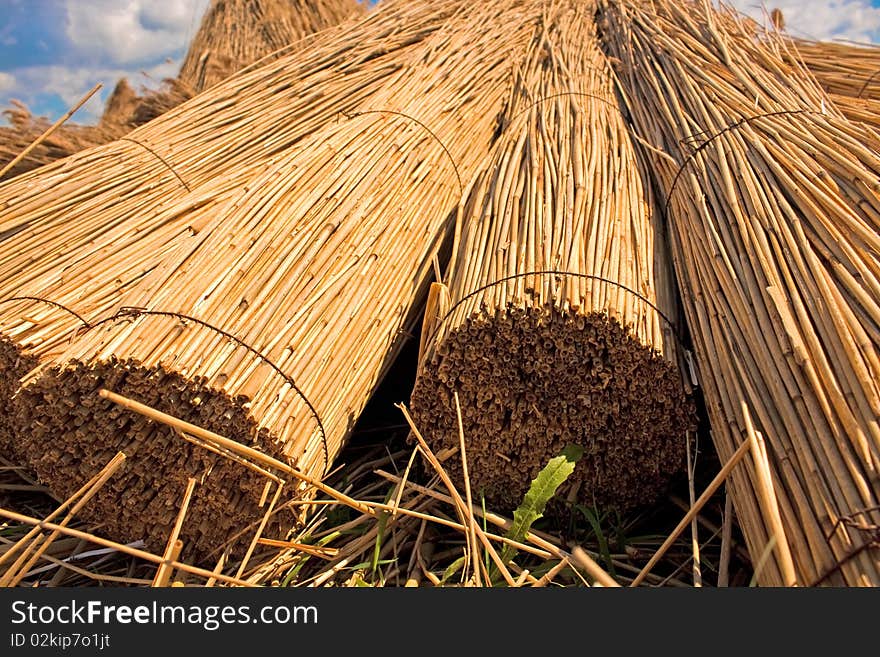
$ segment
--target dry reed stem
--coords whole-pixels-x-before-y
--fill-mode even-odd
[[[580,566],[597,582],[606,588],[615,588],[621,586],[612,578],[579,546],[575,546],[572,551],[572,559]]]
[[[462,474],[464,483],[465,493],[466,508],[470,509],[474,507],[471,492],[470,479],[468,475],[466,449],[463,426],[461,416],[461,409],[457,392],[455,392],[454,396],[458,421],[460,444],[460,455],[462,466]],[[478,564],[474,567],[475,585],[481,586],[482,582],[479,564],[481,560],[479,558],[479,545],[476,534],[476,519],[472,512],[468,517],[470,528],[468,534],[469,556],[468,561]]]
[[[729,569],[732,540],[733,520],[732,516],[733,512],[732,497],[729,492],[728,485],[725,485],[725,498],[722,525],[722,539],[719,563],[717,587],[727,587],[729,582]]]
[[[404,416],[414,437],[418,443],[422,453],[426,458],[431,466],[443,482],[450,494],[463,526],[469,526],[477,536],[508,585],[513,586],[514,582],[507,566],[501,559],[474,518],[474,506],[465,504],[444,467],[430,448],[416,427],[406,407],[402,404],[396,404]]]
[[[118,453],[111,461],[72,495],[64,501],[43,520],[48,521],[52,521],[78,500],[86,493],[94,489],[96,485],[103,477],[109,468],[117,469],[125,459],[124,453]],[[40,534],[40,529],[36,526],[24,536],[10,546],[0,557],[0,565],[5,564],[15,553],[31,544],[32,540]]]
[[[165,559],[161,556],[135,548],[82,531],[52,523],[47,523],[42,520],[0,508],[0,516],[13,521],[37,527],[42,530],[58,531],[60,533],[116,550],[122,553],[142,559],[158,565],[165,563]],[[196,566],[176,561],[167,562],[173,568],[201,577],[208,578],[212,577],[229,584],[250,587],[251,585],[234,577],[212,572]]]
[[[49,137],[62,125],[98,91],[104,86],[99,82],[53,124],[42,133],[29,145],[11,161],[0,170],[0,180],[12,169],[45,140]]]
[[[194,490],[198,482],[195,478],[189,478],[182,499],[175,523],[169,536],[163,556],[163,560],[156,572],[153,583],[153,587],[167,587],[173,571],[168,564],[178,559],[183,545],[179,538],[180,532],[187,514]]]
[[[693,555],[693,577],[694,587],[702,587],[702,582],[698,533],[699,521],[698,516],[695,515],[691,523],[691,543]],[[695,469],[695,465],[692,453],[690,434],[688,434],[686,442],[686,457],[687,463],[688,485],[689,505],[693,508],[695,501],[695,490],[694,485]]]
[[[759,475],[757,478],[759,499],[762,504],[764,517],[768,519],[768,523],[775,538],[775,548],[778,552],[778,558],[782,568],[785,586],[797,586],[798,582],[789,546],[786,538],[772,481],[765,443],[760,433],[755,430],[747,405],[743,401],[742,408],[745,427],[749,441],[753,464]]]
[[[9,586],[15,586],[45,552],[59,535],[58,531],[54,531],[47,536],[39,535],[39,529],[35,528],[24,537],[0,558],[0,565],[21,546],[23,548],[19,557],[6,571],[0,581],[0,587]],[[48,516],[43,522],[50,521],[59,515],[67,506],[71,507],[59,524],[64,528],[74,517],[94,496],[125,462],[126,456],[120,452],[112,459],[83,487]]]
[[[675,541],[697,515],[719,487],[724,483],[728,476],[734,468],[750,450],[750,442],[747,437],[707,487],[684,517],[656,551],[631,584],[635,587],[642,583],[651,570],[659,561]]]

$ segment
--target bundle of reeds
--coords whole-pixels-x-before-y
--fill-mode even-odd
[[[766,39],[756,41],[736,16],[699,2],[601,0],[605,44],[617,61],[638,137],[642,140],[665,200],[676,273],[694,342],[715,445],[725,461],[748,439],[752,444],[752,462],[733,469],[732,492],[736,511],[762,584],[880,584],[880,553],[873,528],[878,521],[880,446],[880,353],[880,197],[877,186],[880,157],[864,145],[866,129],[841,117],[811,76],[793,71]]]
[[[537,0],[508,0],[487,6],[458,2],[448,4],[458,12],[430,37],[417,24],[409,31],[399,19],[391,28],[395,38],[409,42],[413,33],[423,34],[424,42],[395,62],[395,71],[359,110],[317,130],[302,144],[288,148],[195,238],[183,244],[174,264],[165,263],[123,297],[149,309],[131,311],[84,332],[30,377],[15,399],[16,445],[49,488],[63,497],[97,468],[108,452],[124,451],[128,457],[126,468],[90,504],[90,513],[114,536],[164,545],[188,476],[200,478],[181,537],[195,558],[229,542],[237,531],[264,515],[265,476],[219,454],[191,446],[171,429],[99,397],[104,388],[291,463],[310,482],[326,473],[402,337],[402,333],[461,192],[460,176],[470,176],[488,150],[516,62],[521,60],[544,3]],[[333,92],[352,99],[365,86],[363,76],[351,75]],[[440,8],[406,2],[380,10],[423,16]],[[272,118],[276,131],[291,106],[282,104]],[[310,488],[295,480],[283,495],[300,495]],[[393,65],[375,57],[368,65],[371,73]],[[347,47],[368,41],[360,35],[346,34]],[[372,39],[368,47],[387,49]],[[282,521],[275,516],[266,531]]]
[[[874,46],[835,42],[802,40],[793,40],[797,57],[802,61],[827,93],[833,96],[870,99],[880,102],[880,47]]]
[[[138,97],[124,78],[120,81],[107,101],[102,119],[97,126],[68,123],[62,126],[5,175],[4,179],[16,176],[85,149],[110,142],[177,106],[202,91],[269,54],[301,41],[307,36],[363,14],[365,10],[356,0],[213,0],[188,50],[177,79],[164,81],[161,90],[147,92]],[[33,119],[24,107],[17,104],[5,112],[12,126],[0,128],[0,162],[10,161],[39,136],[50,124],[44,119]]]
[[[414,420],[437,452],[459,446],[460,413],[470,485],[497,508],[514,508],[539,470],[569,443],[582,445],[586,452],[569,482],[583,502],[624,510],[653,501],[683,464],[691,412],[678,370],[674,329],[666,318],[674,315],[669,284],[671,274],[657,230],[649,187],[644,184],[614,89],[612,70],[598,46],[590,3],[559,13],[536,35],[508,105],[500,139],[460,204],[456,242],[447,283],[426,315],[423,361],[412,397]],[[450,467],[462,479],[462,460],[456,459]]]
[[[781,59],[796,69],[791,75],[802,77],[805,71],[809,72],[826,92],[828,97],[847,119],[863,123],[875,130],[880,124],[880,88],[876,87],[880,73],[880,48],[866,44],[859,44],[810,40],[793,38],[781,39],[775,33],[765,40],[766,30],[758,23],[744,18],[743,23],[758,39],[762,39],[765,45],[778,53]],[[774,10],[773,19],[774,33],[784,29],[784,23],[778,10]]]
[[[174,120],[160,121],[158,130],[147,127],[118,142],[0,187],[4,210],[0,212],[0,234],[4,239],[0,270],[0,448],[7,454],[11,448],[10,401],[22,377],[40,361],[59,351],[78,330],[114,311],[123,293],[155,268],[174,245],[197,234],[231,197],[241,192],[259,167],[270,164],[273,150],[290,146],[366,98],[390,76],[407,65],[410,50],[434,32],[461,4],[456,2],[417,6],[387,4],[364,25],[352,24],[348,36],[323,38],[310,52],[291,55],[268,70],[214,90],[214,95]],[[168,162],[170,149],[187,152],[192,166],[182,171],[189,183]],[[267,118],[261,125],[246,121],[251,105],[234,103],[242,94],[255,100],[254,112]],[[201,124],[214,131],[206,139],[203,132],[190,129]],[[227,126],[238,124],[238,138]],[[166,139],[159,147],[156,136]]]
[[[210,87],[267,55],[320,31],[363,13],[365,8],[355,0],[214,0],[202,19],[200,27],[189,48],[178,75],[178,81],[197,93]]]
[[[0,187],[4,210],[0,212],[0,235],[5,240],[0,263],[0,448],[7,454],[11,448],[10,401],[22,377],[43,358],[48,357],[68,343],[74,332],[114,311],[123,293],[156,267],[177,242],[193,238],[229,199],[244,188],[255,170],[272,162],[273,149],[290,146],[366,98],[389,76],[407,65],[407,51],[436,30],[459,7],[458,3],[417,7],[387,5],[364,26],[352,26],[351,39],[327,37],[307,54],[291,55],[263,75],[253,74],[227,89],[216,88],[216,95],[175,120],[161,121],[159,130],[143,129],[94,153],[76,155],[71,161]],[[189,154],[192,169],[182,170],[189,183],[170,165],[168,151],[182,149]],[[268,119],[260,125],[246,122],[250,105],[234,105],[234,99],[251,91],[255,111]],[[206,122],[215,131],[207,138],[190,128]],[[238,141],[227,127],[230,123],[238,123]],[[281,126],[285,110],[290,112],[286,127]],[[165,139],[164,146],[157,145],[156,135]],[[274,98],[281,104],[270,110]],[[224,138],[231,150],[221,148]]]
[[[294,53],[266,67],[239,75],[203,94],[186,105],[119,140],[0,185],[0,377],[0,448],[7,444],[9,398],[36,360],[56,352],[75,331],[113,311],[123,292],[157,266],[177,241],[192,238],[232,195],[245,188],[255,170],[359,104],[408,67],[418,47],[463,5],[458,0],[432,4],[386,3],[362,23],[353,21],[345,33],[316,38],[311,49]]]
[[[107,100],[100,122],[105,125],[118,125],[124,127],[127,131],[133,128],[131,124],[131,118],[135,112],[140,100],[138,94],[131,86],[126,78],[122,78],[117,83]]]
[[[200,27],[191,43],[177,77],[164,80],[160,90],[144,94],[128,117],[134,128],[154,119],[201,92],[256,62],[269,59],[270,55],[280,56],[308,46],[307,37],[365,14],[366,8],[356,0],[214,0],[201,21]]]
[[[788,43],[782,43],[777,39],[770,38],[768,45],[777,48],[783,59],[797,69],[806,68],[828,95],[829,99],[844,116],[852,121],[860,122],[876,130],[880,125],[880,88],[876,87],[880,79],[880,48],[864,45],[793,39]],[[873,149],[878,147],[877,138],[868,143]],[[763,34],[758,27],[755,33]],[[795,71],[795,77],[802,74]]]

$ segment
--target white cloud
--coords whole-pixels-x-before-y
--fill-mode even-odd
[[[184,48],[198,26],[208,0],[93,0],[86,2],[79,0],[66,0],[67,23],[66,33],[74,52],[92,55],[111,65],[123,65],[147,61]]]
[[[78,123],[94,123],[101,117],[106,99],[120,78],[125,77],[136,90],[144,88],[156,88],[163,79],[175,76],[179,67],[179,62],[167,60],[145,69],[102,68],[58,66],[38,66],[19,69],[14,77],[0,72],[0,91],[5,97],[19,99],[27,105],[33,105],[37,96],[59,96],[65,107],[71,107],[78,101],[99,81],[104,85],[100,92],[94,95],[76,114],[73,120]]]
[[[0,71],[0,92],[5,92],[16,87],[16,80],[15,76],[5,72]]]
[[[880,36],[880,8],[873,7],[868,0],[767,0],[763,3],[758,0],[724,0],[728,4],[764,23],[771,9],[780,9],[785,19],[786,31],[793,36],[826,40],[837,39],[864,42],[875,42]]]

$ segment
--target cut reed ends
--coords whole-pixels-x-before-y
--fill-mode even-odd
[[[124,294],[138,284],[138,296],[129,297],[129,305],[146,305],[151,297],[143,278],[168,269],[168,252],[198,241],[200,235],[214,220],[223,221],[223,209],[246,191],[248,183],[277,162],[275,158],[366,100],[406,66],[413,52],[462,5],[458,2],[419,4],[386,2],[365,21],[348,21],[344,32],[319,35],[308,50],[296,51],[254,71],[236,77],[205,92],[184,107],[116,141],[0,185],[0,332],[9,347],[0,356],[2,376],[21,378],[26,372],[23,363],[53,357],[81,330],[117,311]],[[11,396],[0,399],[0,415],[9,412]]]
[[[430,304],[425,321],[426,349],[411,401],[416,424],[436,450],[457,449],[460,440],[455,395],[459,396],[470,486],[498,508],[513,509],[541,468],[570,442],[584,446],[585,453],[569,483],[574,500],[624,510],[653,502],[683,465],[686,435],[693,426],[693,411],[677,366],[674,331],[663,315],[675,316],[668,288],[668,267],[648,188],[643,183],[614,91],[610,69],[597,44],[592,17],[584,7],[556,13],[546,29],[536,34],[528,63],[510,100],[498,143],[459,208],[459,230],[448,285],[438,305]],[[447,467],[461,479],[463,462],[457,456]]]

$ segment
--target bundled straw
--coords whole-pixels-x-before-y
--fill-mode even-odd
[[[880,196],[876,182],[880,173],[880,155],[863,146],[867,131],[841,117],[810,75],[795,73],[766,42],[755,40],[734,15],[714,11],[701,2],[601,0],[605,43],[617,61],[635,124],[664,195],[676,272],[696,349],[715,445],[724,461],[747,439],[753,444],[752,461],[733,469],[733,502],[762,584],[880,584],[880,554],[875,529],[880,518],[880,427],[880,353]]]
[[[874,46],[820,41],[794,40],[798,57],[815,77],[823,89],[831,95],[880,101],[880,47]]]
[[[214,0],[201,21],[200,27],[190,45],[177,78],[165,80],[161,91],[145,93],[131,113],[129,119],[133,127],[142,125],[243,69],[282,51],[289,54],[300,48],[309,47],[306,37],[362,15],[366,9],[356,0]]]
[[[180,104],[198,93],[273,52],[299,42],[307,36],[362,14],[364,10],[355,0],[213,0],[189,49],[177,80],[166,81],[160,91],[152,91],[139,98],[124,79],[119,82],[108,100],[100,123],[96,126],[65,124],[3,177],[11,178],[77,152],[112,141]],[[5,112],[12,126],[0,128],[0,163],[10,161],[39,136],[49,124],[45,119],[34,120],[23,106],[15,103],[13,108]]]
[[[677,367],[674,331],[663,317],[672,315],[667,262],[658,239],[650,194],[639,176],[636,159],[614,91],[610,67],[599,49],[589,5],[555,13],[553,22],[537,34],[509,105],[501,139],[459,208],[460,228],[447,285],[426,315],[427,348],[412,399],[415,422],[437,450],[458,447],[460,438],[455,394],[460,403],[470,485],[499,507],[515,507],[536,473],[569,443],[583,444],[587,451],[571,481],[583,501],[627,509],[653,500],[683,463],[686,433],[692,419]],[[461,475],[461,460],[455,460],[454,471]]]
[[[311,481],[326,473],[397,347],[460,193],[460,176],[470,176],[488,150],[515,62],[521,61],[544,2],[509,0],[489,6],[455,3],[458,14],[398,64],[406,64],[354,114],[324,126],[301,145],[290,148],[194,239],[182,244],[175,264],[156,270],[124,298],[149,309],[132,311],[85,332],[30,377],[15,399],[17,447],[55,494],[63,496],[111,452],[124,451],[131,462],[90,504],[89,511],[113,536],[164,543],[188,476],[199,480],[181,536],[189,553],[197,556],[218,548],[263,515],[264,476],[218,454],[193,447],[172,430],[100,398],[99,391],[105,388],[288,462]],[[353,74],[335,93],[354,96],[364,80]],[[396,37],[425,32],[397,16]],[[313,492],[292,481],[282,497]],[[408,2],[387,10],[425,16]],[[275,127],[292,107],[282,105],[273,120]],[[348,45],[366,41],[354,32],[344,36]],[[289,512],[266,525],[291,524]],[[373,59],[369,70],[381,70],[381,60]]]
[[[356,0],[213,0],[201,22],[200,28],[190,45],[178,76],[179,81],[198,93],[210,87],[267,55],[301,39],[363,13],[364,9]]]
[[[435,32],[462,4],[457,1],[414,6],[404,1],[386,4],[363,23],[352,22],[344,34],[328,34],[314,40],[312,48],[288,55],[268,66],[238,76],[210,90],[174,112],[131,133],[128,137],[0,185],[0,367],[0,448],[7,448],[9,399],[38,358],[57,352],[78,330],[115,310],[123,292],[148,274],[177,243],[193,238],[263,167],[273,164],[273,154],[282,153],[363,101],[408,66],[417,46]]]

